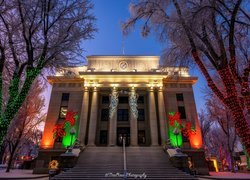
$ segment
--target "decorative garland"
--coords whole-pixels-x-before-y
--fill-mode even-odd
[[[77,113],[77,112],[70,111],[68,112],[67,113],[65,118],[65,122],[69,122],[71,126],[74,126],[75,123],[78,118]]]
[[[54,132],[53,137],[55,139],[57,139],[66,135],[66,133],[64,127],[65,124],[63,123],[61,124],[56,124],[53,130],[53,134]]]
[[[180,113],[178,112],[172,112],[168,114],[169,124],[171,126],[178,129],[182,132],[183,136],[187,137],[189,139],[191,135],[196,134],[196,130],[192,126],[190,121],[184,122],[181,121],[180,117]]]
[[[179,126],[177,125],[180,124],[181,124],[180,113],[178,112],[172,112],[168,114],[169,122],[170,126]],[[178,124],[175,124],[175,123],[179,123]]]
[[[191,122],[189,121],[186,122],[184,128],[183,125],[181,130],[183,135],[183,136],[187,137],[189,139],[191,136],[192,135],[196,134],[196,129],[195,131],[194,127],[191,126]]]
[[[56,124],[53,130],[54,135],[53,136],[54,139],[60,138],[66,135],[65,128],[65,127],[68,122],[70,126],[74,126],[78,118],[77,112],[69,111],[66,114],[65,120],[62,122],[64,123]]]

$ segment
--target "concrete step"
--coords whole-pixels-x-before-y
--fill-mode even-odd
[[[60,180],[58,179],[66,180],[73,179],[71,180],[90,179],[124,179],[121,177],[116,177],[123,175],[123,152],[121,147],[88,147],[85,151],[81,153],[76,166],[73,168],[54,177],[53,180]],[[172,179],[174,180],[179,179],[198,179],[173,167],[168,159],[167,155],[163,151],[161,147],[126,147],[127,163],[127,172],[132,174],[143,175],[144,172],[147,177],[146,179]],[[107,176],[107,173],[111,173],[117,176]],[[128,177],[128,179],[135,179],[135,177]]]

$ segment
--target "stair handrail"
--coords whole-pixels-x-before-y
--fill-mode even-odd
[[[125,138],[124,136],[123,138],[123,164],[124,168],[123,166],[124,172],[124,178],[122,179],[126,180],[127,178],[127,165],[126,152],[126,148],[125,143],[126,145]]]

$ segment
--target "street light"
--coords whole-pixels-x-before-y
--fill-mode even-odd
[[[73,126],[70,130],[71,140],[70,146],[72,146],[73,137],[76,133],[76,131],[74,127]]]

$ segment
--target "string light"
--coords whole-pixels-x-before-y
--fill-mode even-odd
[[[235,57],[232,57],[231,60],[232,63],[228,66],[227,66],[222,69],[218,70],[218,73],[224,85],[226,91],[226,95],[224,98],[224,96],[214,83],[207,71],[204,65],[200,59],[197,51],[193,49],[192,54],[194,60],[200,69],[202,73],[205,77],[208,83],[208,85],[218,98],[228,107],[231,112],[233,117],[234,123],[237,133],[239,136],[243,145],[245,146],[248,153],[249,155],[250,153],[250,131],[249,126],[243,111],[244,111],[243,107],[241,106],[242,100],[238,97],[235,83],[234,78],[236,78],[233,69],[236,68],[231,65],[235,65],[236,61]],[[244,80],[241,85],[244,88],[242,89],[243,93],[249,93],[248,80],[244,79]],[[246,101],[245,101],[248,112],[250,112],[250,98],[246,97]],[[246,68],[244,74],[245,72],[245,76],[249,74],[250,69]]]
[[[4,113],[1,117],[0,122],[0,144],[2,144],[4,137],[7,133],[8,128],[11,121],[15,116],[18,111],[22,105],[27,96],[31,86],[36,77],[40,74],[41,70],[41,67],[36,67],[38,68],[31,69],[27,68],[26,73],[26,78],[22,87],[21,91],[19,92],[20,77],[19,77],[16,75],[14,75],[13,79],[9,88],[9,100],[6,109]]]

